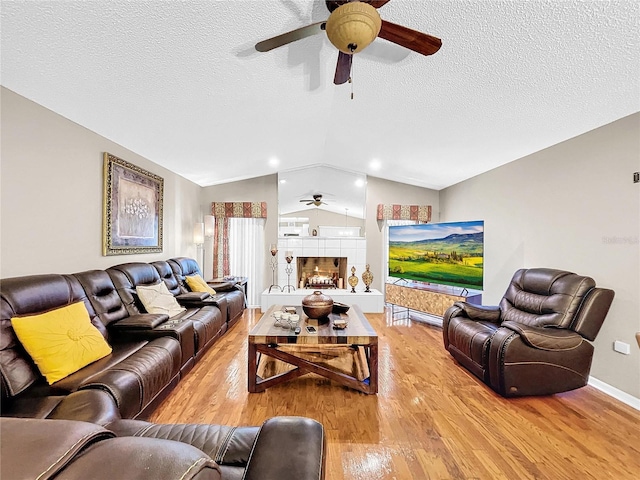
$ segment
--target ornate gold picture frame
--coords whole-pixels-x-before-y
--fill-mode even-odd
[[[105,152],[104,157],[104,191],[103,214],[103,256],[113,255],[151,253],[163,252],[163,178]]]

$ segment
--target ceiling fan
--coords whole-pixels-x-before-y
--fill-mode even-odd
[[[313,196],[313,200],[309,199],[304,199],[299,201],[302,202],[309,202],[305,204],[308,205],[312,205],[312,204],[318,207],[323,204],[327,206],[327,203],[322,201],[322,197],[324,197],[320,194],[314,194]]]
[[[325,31],[330,41],[339,51],[334,80],[335,85],[343,84],[349,80],[351,72],[352,56],[368,46],[375,38],[379,37],[424,55],[432,55],[440,49],[442,43],[440,39],[381,19],[377,10],[391,0],[325,0],[326,6],[331,14],[326,21],[318,22],[277,36],[257,43],[255,47],[261,53]]]

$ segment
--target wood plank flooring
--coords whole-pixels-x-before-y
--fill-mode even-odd
[[[260,310],[248,309],[238,323],[219,340],[149,419],[158,423],[213,423],[231,425],[259,425],[267,418],[279,415],[297,415],[311,417],[323,423],[327,436],[326,480],[419,479],[534,479],[539,480],[610,479],[623,480],[640,478],[640,412],[588,386],[572,392],[546,397],[504,399],[482,384],[453,360],[442,344],[441,329],[407,319],[393,320],[390,313],[366,315],[379,336],[379,395],[365,395],[311,374],[260,393],[248,394],[247,389],[247,333],[260,317]]]

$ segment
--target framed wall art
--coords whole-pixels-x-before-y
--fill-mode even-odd
[[[163,252],[163,178],[105,152],[104,157],[103,247],[103,255],[137,254]]]

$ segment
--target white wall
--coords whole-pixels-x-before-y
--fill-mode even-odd
[[[440,191],[440,221],[457,221],[481,219],[485,221],[485,281],[484,304],[496,304],[502,296],[513,273],[519,268],[544,267],[563,269],[593,277],[599,286],[613,289],[617,293],[611,309],[595,342],[595,352],[591,375],[600,380],[635,397],[640,397],[640,353],[633,335],[640,329],[640,185],[632,182],[633,172],[640,171],[640,113],[628,117]],[[631,344],[631,355],[624,355],[614,352],[612,346],[615,339]]]
[[[176,256],[195,256],[196,250],[192,242],[193,225],[200,211],[200,187],[195,184],[124,148],[3,87],[0,92],[2,106],[1,113],[0,276],[4,278],[39,273],[71,273],[91,269],[103,269],[119,263],[138,261],[148,262],[167,259]],[[105,151],[158,175],[164,178],[164,247],[162,253],[134,255],[102,256],[103,155]]]

